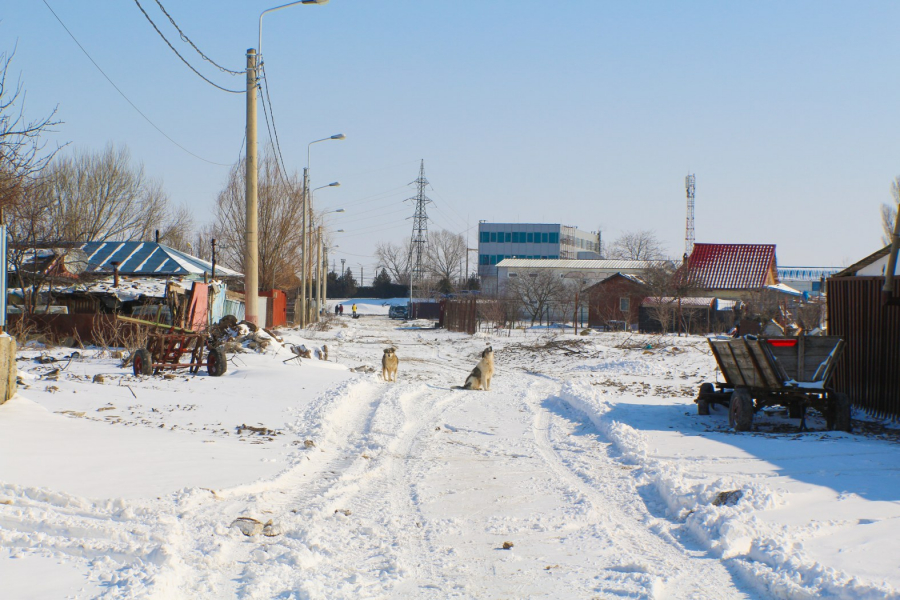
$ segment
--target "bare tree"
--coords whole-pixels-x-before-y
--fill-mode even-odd
[[[641,277],[645,284],[649,301],[646,306],[651,318],[659,323],[661,333],[666,334],[670,327],[674,327],[677,311],[676,299],[673,294],[673,287],[672,280],[674,272],[667,264],[660,266],[650,266],[642,272]]]
[[[58,157],[44,168],[33,192],[43,196],[48,209],[47,219],[51,224],[55,238],[72,242],[86,242],[110,240],[125,241],[148,240],[153,238],[154,230],[159,230],[174,240],[187,236],[193,222],[186,210],[172,211],[167,196],[159,182],[146,177],[142,163],[132,164],[127,148],[108,145],[102,152],[81,151],[65,157]]]
[[[897,208],[900,203],[900,176],[896,176],[891,185],[891,191],[892,201],[890,204],[886,203],[882,203],[881,210],[882,235],[881,240],[884,245],[890,244],[893,230],[897,214]]]
[[[609,258],[623,260],[640,260],[645,261],[665,259],[663,247],[653,231],[645,230],[633,232],[625,232],[613,242],[609,249]]]
[[[465,261],[466,251],[466,245],[465,238],[461,235],[443,229],[433,232],[429,232],[428,243],[426,250],[426,258],[429,270],[433,276],[440,280],[445,280],[451,283],[462,276],[461,264]]]
[[[15,54],[15,48],[12,52],[0,52],[0,221],[3,221],[2,212],[20,199],[26,186],[30,185],[29,179],[38,173],[52,158],[56,151],[44,153],[45,143],[40,137],[61,122],[55,120],[56,111],[55,107],[47,117],[29,120],[25,115],[25,97],[21,77],[12,85],[9,79],[11,63]]]
[[[380,242],[376,245],[375,256],[378,262],[378,268],[385,269],[396,284],[409,285],[409,275],[410,239],[406,238],[403,243],[385,242]]]
[[[301,246],[302,226],[302,187],[295,173],[288,178],[282,174],[271,148],[267,148],[259,162],[258,186],[259,222],[259,284],[265,288],[294,287],[302,264]],[[232,167],[226,187],[220,192],[217,201],[217,218],[214,229],[220,261],[223,265],[243,272],[244,264],[245,204],[245,169],[243,159]]]
[[[548,269],[535,270],[537,271],[512,273],[509,275],[516,275],[508,279],[506,288],[509,294],[517,297],[521,302],[521,306],[531,319],[532,326],[536,321],[542,322],[552,304],[564,291],[564,284],[559,275]]]

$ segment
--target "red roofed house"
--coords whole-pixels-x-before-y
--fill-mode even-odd
[[[690,275],[703,294],[723,299],[739,299],[752,292],[757,292],[778,282],[775,249],[775,244],[715,244],[695,243],[691,254],[687,260],[687,268]]]

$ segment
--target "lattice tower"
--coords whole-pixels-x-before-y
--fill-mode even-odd
[[[411,301],[415,296],[413,289],[416,285],[420,286],[425,275],[425,258],[427,243],[427,225],[428,219],[426,209],[427,204],[433,202],[425,194],[425,188],[429,183],[424,174],[424,159],[422,159],[418,178],[413,183],[417,185],[417,195],[406,200],[415,202],[415,212],[413,218],[413,224],[410,251],[409,265],[410,273],[410,295]]]
[[[685,179],[685,184],[687,200],[686,232],[685,237],[685,255],[689,256],[692,252],[695,240],[694,218],[695,196],[695,174],[688,174]]]

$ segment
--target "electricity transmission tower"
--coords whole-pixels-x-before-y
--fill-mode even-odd
[[[687,200],[686,235],[685,236],[685,255],[689,257],[692,252],[695,240],[694,221],[695,191],[695,174],[688,174],[685,179],[685,184]]]
[[[426,205],[432,201],[425,194],[425,188],[429,183],[424,174],[424,159],[422,159],[418,178],[414,182],[417,186],[417,195],[406,200],[415,202],[416,206],[413,218],[413,226],[410,247],[409,263],[410,285],[410,310],[413,310],[412,303],[414,296],[414,289],[417,284],[421,287],[425,272],[425,265],[424,258],[427,241],[427,220]]]

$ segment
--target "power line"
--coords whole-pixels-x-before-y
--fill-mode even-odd
[[[264,94],[265,96],[263,104],[264,114],[266,114],[267,129],[269,130],[270,140],[274,140],[274,145],[280,164],[282,170],[286,175],[286,168],[279,142],[276,128],[273,108],[272,108],[264,63],[260,65],[263,74]],[[266,105],[267,101],[269,106],[268,110],[271,115],[271,129],[269,129],[269,120],[266,110]],[[284,176],[281,178],[284,180]],[[285,180],[286,188],[287,185]]]
[[[200,160],[213,165],[229,167],[233,165],[208,160],[192,152],[177,142],[167,134],[143,113],[124,93],[109,77],[90,55],[46,1],[42,0],[45,5],[85,55],[103,76],[137,113],[141,115],[149,124],[168,140],[183,151]]]
[[[198,76],[211,85],[223,91],[237,94],[246,93],[246,90],[232,90],[221,86],[215,83],[203,75],[182,56],[168,40],[144,9],[138,0],[134,0],[140,10],[154,29],[166,43],[170,48],[181,60],[187,66]]]
[[[205,55],[188,37],[180,28],[175,21],[169,14],[159,0],[156,0],[156,2],[163,13],[178,32],[182,40],[183,41],[191,45],[196,52],[205,60],[209,62],[224,72],[233,75],[241,75],[245,74],[245,71],[237,71],[228,69],[220,65]]]

